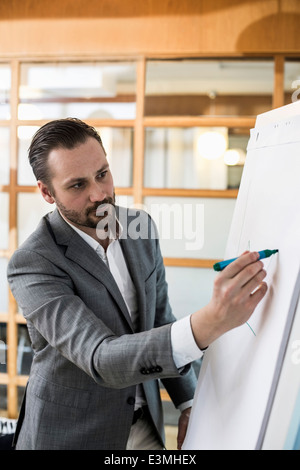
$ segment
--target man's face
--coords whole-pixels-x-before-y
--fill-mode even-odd
[[[48,157],[48,166],[51,177],[51,189],[39,181],[38,184],[44,198],[50,203],[55,203],[63,216],[76,226],[82,230],[89,228],[95,229],[101,217],[96,216],[96,211],[99,205],[110,204],[114,205],[115,201],[113,181],[105,153],[101,145],[95,138],[89,137],[85,143],[79,145],[72,150],[61,148],[55,149],[51,151]]]

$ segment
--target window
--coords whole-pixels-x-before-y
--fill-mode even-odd
[[[149,61],[147,67],[145,114],[151,116],[157,115],[230,116],[256,115],[269,110],[272,106],[273,83],[274,77],[274,64],[272,59],[266,60],[234,60],[230,59],[208,60],[193,59],[189,60]]]
[[[300,91],[300,58],[293,58],[295,59],[289,58],[291,59],[286,60],[284,70],[284,98],[285,104],[290,104],[290,103],[299,99]]]
[[[146,187],[157,188],[213,189],[224,190],[230,188],[238,188],[239,186],[246,154],[246,149],[250,131],[242,129],[233,129],[225,127],[186,127],[182,128],[174,127],[158,127],[145,129],[145,137],[144,183]]]
[[[0,120],[10,120],[10,99],[11,79],[11,70],[9,65],[5,64],[0,64]]]
[[[135,64],[126,62],[96,63],[98,62],[78,63],[34,63],[21,65],[20,98],[18,109],[18,117],[23,120],[42,119],[55,119],[67,117],[76,117],[82,119],[134,119],[136,114],[136,77]]]

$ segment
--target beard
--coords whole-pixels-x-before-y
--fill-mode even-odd
[[[113,197],[108,197],[99,202],[95,202],[91,207],[87,208],[83,211],[79,212],[72,210],[67,209],[59,200],[55,199],[56,204],[59,210],[63,216],[71,222],[78,226],[81,226],[96,229],[99,222],[106,217],[109,211],[109,207],[115,208],[115,194],[113,194]],[[101,209],[102,206],[104,210]],[[108,206],[107,208],[104,206]]]

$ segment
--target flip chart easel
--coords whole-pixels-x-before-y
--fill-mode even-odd
[[[298,302],[300,289],[300,101],[258,116],[255,128],[251,130],[245,167],[224,258],[234,258],[246,250],[280,249],[278,254],[264,261],[267,272],[268,293],[249,320],[250,327],[246,324],[227,333],[212,344],[205,354],[200,373],[189,426],[183,449],[262,449],[267,438],[269,448],[279,446],[269,428],[274,420],[274,405],[283,370],[283,365],[287,363],[288,345],[292,328],[300,313]],[[293,368],[292,373],[296,376],[295,387],[300,386],[300,365]]]

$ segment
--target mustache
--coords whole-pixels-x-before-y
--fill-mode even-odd
[[[108,197],[101,201],[97,202],[91,207],[87,209],[86,213],[88,216],[91,212],[95,212],[98,208],[99,206],[108,204],[113,206],[114,208],[115,206],[115,202],[114,198]]]

